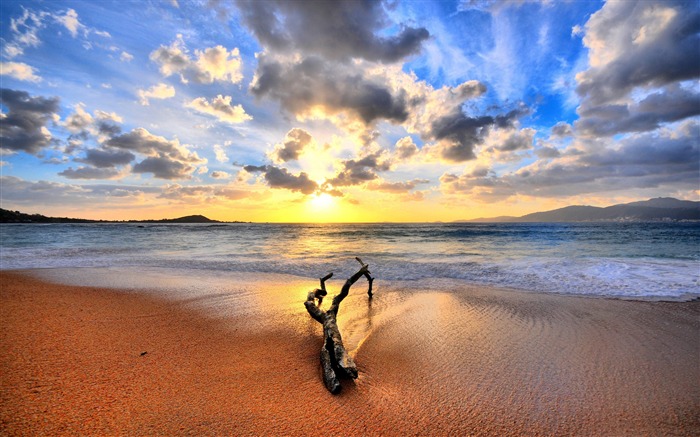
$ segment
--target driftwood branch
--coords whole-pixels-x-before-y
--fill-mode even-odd
[[[311,317],[323,325],[324,344],[321,350],[321,362],[324,384],[331,393],[338,393],[341,388],[338,377],[344,377],[357,378],[358,374],[356,366],[353,360],[347,352],[343,344],[341,335],[338,328],[336,319],[340,304],[349,293],[350,288],[362,275],[368,279],[368,293],[370,300],[372,296],[372,288],[373,280],[368,269],[368,265],[363,263],[359,257],[355,259],[363,266],[345,282],[340,293],[333,298],[330,308],[326,312],[319,308],[323,299],[327,295],[325,281],[332,277],[332,272],[320,279],[321,288],[310,291],[304,304]]]

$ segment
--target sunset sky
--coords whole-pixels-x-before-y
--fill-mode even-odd
[[[2,208],[31,213],[99,219],[147,219],[202,214],[214,219],[275,222],[438,221],[522,214],[574,204],[606,205],[663,196],[700,200],[700,8],[697,1],[383,1],[93,1],[1,1],[0,6],[1,45],[0,158]]]

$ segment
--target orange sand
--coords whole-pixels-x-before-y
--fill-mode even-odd
[[[52,284],[17,273],[0,271],[0,434],[5,435],[363,435],[699,435],[700,427],[700,302],[676,303],[642,302],[568,297],[464,287],[452,293],[403,290],[396,284],[384,286],[377,280],[375,298],[370,305],[362,291],[355,290],[341,309],[340,327],[359,366],[360,379],[343,382],[343,393],[334,397],[323,388],[319,369],[320,327],[306,315],[302,304],[306,290],[295,291],[282,308],[260,305],[237,314],[209,314],[186,300],[164,300],[152,294]],[[268,298],[286,284],[258,282],[259,295]]]

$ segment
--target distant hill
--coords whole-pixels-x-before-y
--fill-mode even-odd
[[[219,221],[210,219],[202,215],[192,215],[172,219],[150,220],[109,221],[101,220],[92,220],[75,218],[59,217],[49,217],[38,214],[27,214],[16,211],[5,210],[0,208],[0,223],[115,223],[119,222],[138,223],[223,223]]]
[[[96,222],[92,220],[72,218],[62,217],[48,217],[38,214],[27,214],[16,211],[5,210],[0,208],[0,223],[91,223]]]
[[[462,222],[571,222],[620,221],[661,221],[700,220],[700,202],[679,200],[672,198],[657,198],[649,200],[615,205],[607,207],[579,206],[570,206],[549,211],[532,213],[519,217],[508,217],[482,218],[471,220],[463,220]]]
[[[130,221],[128,222],[145,223],[220,223],[219,221],[210,219],[202,215],[191,215],[178,218],[170,219],[152,220]]]

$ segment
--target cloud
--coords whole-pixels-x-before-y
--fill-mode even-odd
[[[577,145],[574,153],[564,153],[533,163],[514,172],[499,176],[493,171],[482,171],[458,175],[447,173],[440,178],[443,193],[466,195],[482,200],[500,200],[520,194],[530,196],[549,197],[570,196],[580,194],[624,190],[657,188],[670,189],[696,189],[700,165],[700,144],[696,141],[700,125],[694,122],[687,122],[675,130],[664,130],[660,132],[637,134],[615,142],[614,146],[608,142],[598,140],[584,151]]]
[[[402,138],[396,142],[395,147],[395,155],[398,160],[407,160],[414,156],[419,152],[418,148],[411,137],[407,136]]]
[[[557,148],[549,146],[542,146],[535,149],[535,153],[537,157],[541,159],[556,158],[561,156],[560,152]]]
[[[126,173],[113,168],[98,168],[81,166],[75,170],[71,167],[63,171],[58,173],[58,175],[71,179],[118,179],[124,177]]]
[[[577,91],[584,100],[583,106],[588,107],[606,104],[626,96],[636,87],[662,86],[680,81],[693,79],[700,75],[700,56],[693,56],[700,44],[700,9],[695,2],[669,1],[636,2],[616,1],[607,2],[598,12],[594,13],[585,25],[584,45],[589,48],[589,69],[580,73],[576,77],[578,84]]]
[[[229,179],[231,176],[232,175],[224,171],[214,171],[211,173],[211,177],[215,179]]]
[[[358,159],[350,159],[342,161],[342,170],[335,176],[324,183],[325,187],[328,183],[334,187],[354,186],[374,180],[378,178],[377,172],[387,171],[390,170],[392,163],[389,157],[388,157],[380,151],[370,154]]]
[[[300,192],[307,195],[315,192],[319,187],[317,183],[309,178],[307,173],[302,172],[298,175],[291,174],[287,169],[269,165],[261,166],[245,165],[244,170],[249,173],[262,173],[264,179],[271,188],[281,188],[290,190],[294,192]]]
[[[220,45],[202,50],[195,50],[195,58],[191,58],[180,35],[170,46],[162,46],[150,54],[150,59],[160,65],[160,72],[166,77],[176,74],[180,75],[183,82],[190,80],[204,84],[210,84],[215,81],[228,82],[236,84],[242,81],[242,62],[238,48],[234,48],[230,51]]]
[[[205,163],[206,159],[201,159],[195,152],[191,152],[176,139],[172,140],[168,140],[163,137],[154,135],[143,128],[136,128],[130,132],[113,138],[105,142],[105,145],[114,148],[131,151],[154,157],[159,156],[172,158],[181,161],[196,164]]]
[[[78,133],[84,130],[93,123],[94,120],[92,116],[84,110],[84,104],[77,104],[75,107],[76,112],[68,116],[65,120],[64,125],[70,132],[74,133]]]
[[[276,163],[280,163],[297,160],[304,150],[313,140],[312,136],[306,131],[300,128],[293,128],[287,133],[283,142],[276,145],[274,149],[270,154],[271,159]]]
[[[231,186],[211,185],[196,185],[184,186],[177,184],[171,184],[164,187],[158,197],[161,198],[184,201],[188,203],[196,202],[205,203],[209,203],[220,200],[237,200],[250,197],[251,193],[245,190],[241,190]]]
[[[692,88],[696,87],[685,88],[678,84],[671,84],[649,95],[639,102],[615,103],[579,108],[580,119],[574,123],[577,133],[590,137],[611,136],[619,133],[652,131],[666,123],[673,122],[700,115],[700,94]]]
[[[176,139],[168,140],[163,137],[154,135],[143,128],[137,128],[128,133],[114,137],[105,142],[104,146],[114,149],[138,153],[147,156],[147,158],[135,164],[131,170],[135,173],[152,173],[156,178],[172,180],[177,179],[188,179],[196,169],[195,165],[205,164],[207,160],[199,157],[196,153],[189,150]]]
[[[160,83],[153,86],[146,90],[139,89],[137,92],[139,99],[139,103],[145,106],[149,105],[149,99],[164,99],[171,98],[175,96],[175,89],[171,86],[164,83]]]
[[[77,37],[78,31],[82,28],[86,27],[80,23],[78,19],[78,15],[74,9],[68,9],[64,15],[59,15],[55,16],[56,21],[63,25],[71,34],[73,38]]]
[[[35,13],[23,7],[23,13],[19,18],[10,18],[10,27],[12,38],[10,41],[3,41],[3,52],[6,57],[13,58],[23,54],[26,48],[39,46],[41,42],[38,35],[39,31],[45,27],[44,18],[49,14],[44,12]]]
[[[258,68],[250,88],[251,93],[257,97],[269,97],[279,101],[284,109],[300,118],[313,115],[319,109],[330,115],[342,113],[346,113],[368,125],[379,120],[384,120],[401,123],[409,117],[405,94],[400,91],[394,92],[382,82],[369,77],[358,67],[327,62],[319,57],[311,56],[299,61],[283,61],[271,56],[264,54],[258,57]]]
[[[113,168],[121,165],[125,165],[133,161],[136,157],[135,155],[127,151],[109,150],[94,148],[85,150],[85,157],[75,159],[75,161],[85,163],[98,168]]]
[[[3,203],[13,208],[21,206],[34,208],[37,204],[44,208],[48,205],[57,205],[63,207],[67,205],[75,206],[84,205],[94,208],[96,204],[107,201],[112,202],[122,199],[132,203],[134,198],[140,197],[147,193],[153,193],[161,191],[156,187],[101,184],[93,185],[86,185],[68,184],[44,180],[34,181],[29,181],[13,176],[0,176],[0,184],[3,188]]]
[[[3,52],[5,56],[10,59],[23,54],[26,48],[38,47],[41,43],[39,36],[40,31],[52,23],[56,23],[67,30],[74,39],[82,35],[84,47],[89,49],[93,45],[86,39],[93,33],[99,36],[107,38],[112,37],[108,32],[85,26],[79,21],[77,12],[72,9],[68,9],[64,12],[60,13],[54,13],[42,11],[35,11],[22,7],[22,15],[16,18],[10,18],[10,31],[11,39],[8,41],[3,39]]]
[[[243,17],[243,21],[253,32],[262,45],[269,50],[280,52],[297,52],[307,55],[314,55],[336,61],[347,61],[353,58],[379,62],[395,62],[420,51],[422,42],[429,38],[429,32],[423,27],[414,28],[406,25],[394,26],[395,30],[390,34],[384,31],[393,25],[384,10],[385,6],[384,2],[372,2],[348,0],[322,0],[310,2],[292,2],[277,0],[263,2],[252,0],[239,0],[237,3]]]
[[[493,116],[487,115],[472,117],[465,114],[460,108],[456,108],[449,114],[434,121],[429,131],[423,134],[426,138],[437,140],[437,144],[430,149],[430,153],[437,155],[443,160],[449,162],[463,162],[476,158],[475,148],[483,143],[492,128],[509,129],[513,127],[516,120],[528,112],[527,108],[521,107],[504,114]],[[518,144],[513,143],[502,147],[511,147]]]
[[[91,135],[97,138],[97,142],[102,142],[121,133],[121,127],[117,124],[123,121],[121,117],[115,113],[108,113],[104,111],[98,110],[93,111],[93,115],[86,111],[84,103],[79,103],[75,105],[75,112],[69,115],[62,124],[72,134],[68,139],[70,147],[65,149],[66,153],[69,153],[69,149],[88,139]]]
[[[36,83],[42,81],[42,78],[35,74],[36,72],[33,67],[23,63],[13,62],[0,62],[0,75],[7,75],[16,79],[23,81],[27,81]]]
[[[469,116],[463,110],[464,101],[482,96],[487,91],[484,84],[474,80],[436,89],[413,74],[404,72],[401,65],[392,63],[420,50],[422,43],[428,36],[427,29],[406,27],[392,27],[383,3],[349,2],[313,2],[301,4],[284,2],[255,2],[239,1],[239,6],[245,23],[257,37],[264,49],[258,56],[258,66],[249,91],[258,98],[267,98],[279,102],[285,112],[292,114],[298,119],[328,119],[367,145],[372,144],[376,125],[382,121],[402,126],[410,133],[419,134],[424,141],[435,141],[431,149],[433,158],[450,162],[463,162],[475,158],[475,147],[482,143],[491,128],[511,127],[514,121],[528,112],[523,106],[504,114]],[[348,173],[338,176],[336,183],[354,183],[357,179]],[[371,179],[371,172],[356,170],[355,175]],[[404,154],[414,153],[416,149],[401,149]],[[318,18],[326,9],[336,11]]]
[[[131,54],[125,51],[121,51],[123,52],[120,55],[120,60],[123,62],[131,62],[134,58],[135,57]]]
[[[216,160],[219,162],[226,163],[230,160],[222,146],[217,144],[213,146],[213,149],[215,154]]]
[[[136,163],[133,167],[133,173],[152,173],[155,178],[170,180],[181,179],[189,179],[195,170],[195,167],[186,162],[178,161],[168,157],[162,156],[158,156],[156,157],[149,157],[140,162]]]
[[[426,184],[430,182],[429,180],[425,179],[414,179],[414,180],[403,182],[373,181],[368,183],[366,187],[367,189],[375,191],[380,191],[392,193],[407,193],[415,188],[419,184]]]
[[[75,185],[68,185],[60,183],[47,181],[29,181],[13,176],[0,176],[0,184],[3,188],[3,202],[13,202],[16,204],[34,205],[38,203],[45,204],[63,204],[68,199],[72,202],[78,198],[84,197],[89,194],[89,190]]]
[[[524,150],[531,149],[536,131],[531,128],[525,128],[521,130],[510,132],[502,132],[504,134],[504,139],[500,141],[493,148],[500,152],[514,152],[520,150]]]
[[[32,97],[27,92],[1,88],[0,93],[0,103],[7,107],[8,111],[0,120],[0,149],[7,151],[23,151],[35,155],[50,144],[52,137],[46,126],[50,121],[56,122],[59,118],[57,113],[59,109],[59,98]]]
[[[202,97],[197,98],[186,104],[187,107],[197,110],[199,112],[211,115],[221,121],[233,124],[238,124],[252,119],[252,117],[246,113],[244,109],[240,104],[233,106],[231,102],[232,97],[219,95],[209,103],[206,98]]]
[[[560,138],[569,137],[573,136],[573,131],[572,127],[569,123],[563,122],[559,122],[554,126],[552,127],[551,132],[552,137],[556,138]]]

